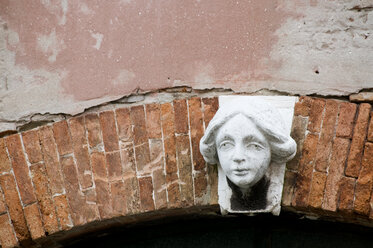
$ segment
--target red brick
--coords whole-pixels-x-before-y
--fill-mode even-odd
[[[6,151],[5,139],[0,139],[0,173],[5,172],[10,172],[11,168],[11,165],[10,160],[8,156],[7,149]]]
[[[188,100],[190,117],[190,130],[191,136],[192,154],[194,170],[205,170],[206,166],[205,167],[205,162],[201,153],[200,154],[199,144],[200,140],[204,134],[203,121],[201,106],[201,99],[199,98],[192,98]]]
[[[145,105],[146,111],[146,127],[149,140],[150,139],[158,139],[162,138],[161,123],[161,119],[160,121],[161,116],[160,105],[156,103],[152,103],[154,104],[149,104]]]
[[[57,144],[59,155],[64,155],[69,154],[73,152],[71,139],[70,134],[67,123],[66,121],[62,121],[55,123],[53,126],[53,131],[56,144]]]
[[[308,130],[312,132],[315,132],[319,133],[320,131],[322,120],[325,104],[325,100],[315,98],[317,99],[314,99],[311,106],[309,115]]]
[[[368,142],[365,144],[364,155],[362,161],[362,165],[360,173],[356,183],[355,194],[354,211],[360,214],[368,215],[371,208],[370,203],[371,194],[373,183],[373,143]]]
[[[161,105],[161,119],[163,135],[164,139],[173,138],[175,135],[174,112],[173,107],[171,103],[165,103]]]
[[[108,181],[108,177],[105,162],[105,155],[102,153],[95,152],[91,154],[91,158],[92,166],[96,188],[97,201],[97,205],[100,215],[102,219],[110,218],[112,213],[112,206]]]
[[[128,148],[128,149],[121,150],[122,157],[123,163],[123,175],[127,177],[137,176],[136,175],[136,168],[134,155],[134,151],[132,148]]]
[[[193,188],[192,167],[191,156],[189,139],[189,135],[184,136],[180,136],[176,137],[177,159],[178,163],[180,183],[181,193],[181,200],[184,206],[189,206],[193,205]]]
[[[368,130],[367,139],[368,141],[373,142],[373,112],[371,112],[371,115],[370,122]]]
[[[79,187],[78,177],[75,166],[74,161],[72,157],[61,157],[61,164],[63,171],[64,180],[66,189],[66,193],[70,207],[71,211],[71,215],[75,226],[84,224],[92,221],[97,219],[96,212],[93,206],[87,204],[84,196]]]
[[[45,166],[49,180],[49,184],[52,194],[62,193],[64,190],[62,178],[62,175],[56,148],[54,141],[52,130],[50,126],[45,126],[41,128],[39,133],[40,135],[41,146],[44,160]]]
[[[188,114],[187,103],[185,99],[179,99],[173,101],[174,111],[175,117],[174,115],[175,123],[175,132],[181,134],[186,134],[189,132],[188,121]]]
[[[282,197],[282,201],[281,205],[284,206],[291,206],[292,199],[294,192],[297,177],[297,173],[292,171],[286,171],[285,174],[283,189]]]
[[[208,183],[210,190],[209,195],[210,193],[210,199],[209,204],[212,205],[218,204],[218,170],[217,165],[213,164],[207,164]]]
[[[149,175],[151,172],[152,167],[150,164],[150,153],[149,146],[148,142],[147,142],[143,144],[135,147],[136,163],[137,171],[139,175]]]
[[[316,172],[313,173],[311,187],[310,191],[308,204],[312,207],[315,208],[321,208],[323,200],[325,185],[327,177],[326,173],[314,171]]]
[[[207,128],[208,125],[211,120],[217,111],[219,107],[219,105],[218,98],[216,97],[212,98],[203,98],[202,100],[204,108],[204,117],[205,127]]]
[[[326,172],[329,163],[329,159],[332,147],[332,142],[334,134],[334,131],[336,123],[338,111],[338,102],[331,100],[326,100],[325,112],[322,124],[322,127],[320,137],[317,148],[315,168],[316,170],[322,172]]]
[[[354,177],[358,177],[361,165],[362,154],[363,152],[365,139],[367,134],[368,123],[371,109],[371,105],[364,103],[359,106],[359,111],[356,124],[354,128],[353,138],[352,139],[350,151],[348,158],[347,166],[345,172],[346,176]]]
[[[151,211],[155,209],[153,197],[153,190],[152,177],[144,177],[137,179],[139,180],[140,198],[141,207],[142,211]]]
[[[116,129],[116,125],[113,111],[106,111],[101,113],[100,114],[100,122],[102,130],[102,134],[105,150],[107,152],[109,152],[119,150],[118,137]]]
[[[296,181],[296,185],[294,193],[294,196],[292,200],[292,205],[295,206],[303,207],[307,206],[309,193],[311,184],[313,168],[313,163],[315,158],[318,139],[318,135],[312,134],[308,134],[304,142],[303,147],[302,157],[299,164],[299,171],[298,176]]]
[[[7,209],[3,193],[1,187],[0,188],[0,215],[1,215],[7,212]]]
[[[29,171],[27,163],[24,155],[20,137],[17,133],[16,135],[8,136],[6,139],[6,143],[9,153],[11,160],[14,173],[16,179],[22,202],[25,204],[29,204],[36,201],[30,177],[29,176]]]
[[[28,157],[28,160],[31,164],[39,162],[43,160],[40,144],[38,132],[38,130],[33,130],[22,133],[22,136],[24,147]]]
[[[286,167],[288,170],[292,170],[297,171],[299,166],[300,159],[302,154],[304,141],[306,136],[306,129],[308,121],[306,117],[298,116],[294,116],[293,119],[292,124],[291,137],[296,141],[297,145],[297,151],[295,156],[293,159],[286,163]]]
[[[124,180],[124,189],[126,197],[126,201],[127,211],[125,211],[129,214],[135,214],[140,212],[140,201],[139,186],[137,178],[132,176],[133,177],[126,177]]]
[[[344,102],[340,104],[339,116],[338,117],[338,122],[336,130],[336,136],[338,137],[351,138],[352,136],[353,127],[357,109],[357,105],[352,103]]]
[[[168,208],[177,208],[181,207],[181,203],[180,194],[179,184],[176,182],[172,182],[170,183],[169,183],[167,188],[168,196]]]
[[[349,213],[353,210],[354,196],[354,192],[356,180],[355,178],[343,177],[342,177],[340,181],[339,194],[338,192],[339,198],[338,210],[345,213]]]
[[[37,239],[45,236],[45,232],[43,226],[38,206],[36,203],[31,205],[25,206],[24,211],[24,213],[26,220],[32,239]]]
[[[343,172],[348,153],[348,149],[350,141],[346,139],[340,138],[335,138],[334,143],[332,149],[332,153],[329,166],[328,175],[325,188],[324,198],[323,205],[323,209],[335,212],[337,208],[337,204],[340,181],[343,175]]]
[[[146,127],[145,117],[144,106],[140,105],[141,106],[137,106],[131,107],[130,112],[131,122],[133,126],[134,138],[133,140],[135,145],[140,145],[146,142],[147,142],[147,136],[148,138]]]
[[[35,190],[35,194],[39,204],[41,212],[45,230],[47,232],[50,234],[54,233],[58,231],[58,223],[55,210],[49,188],[48,187],[48,178],[46,174],[45,168],[43,163],[39,163],[37,164],[33,164],[30,168],[32,176],[32,179]]]
[[[128,108],[123,108],[115,110],[117,123],[118,131],[118,135],[121,142],[121,149],[124,149],[128,147],[126,146],[132,146],[133,136],[132,126],[130,117],[130,113]]]
[[[167,207],[166,183],[164,166],[163,145],[162,140],[156,139],[150,139],[150,157],[153,170],[153,183],[154,191],[155,209],[159,209]]]
[[[126,215],[127,208],[126,203],[126,198],[124,184],[122,181],[114,181],[116,182],[112,182],[110,186],[111,187],[112,203],[112,215],[115,216],[122,216]]]
[[[122,178],[122,166],[121,162],[120,153],[118,150],[117,152],[107,153],[106,155],[106,159],[108,175],[109,181],[114,181],[121,180]]]
[[[95,148],[102,144],[102,138],[100,122],[99,117],[97,114],[91,113],[93,114],[89,114],[85,115],[85,125],[87,132],[88,142],[91,149]]]
[[[18,243],[15,235],[13,229],[12,225],[9,218],[7,214],[2,214],[4,215],[0,215],[0,239],[1,247],[5,248],[9,248],[18,246]]]
[[[305,116],[303,117],[309,116],[310,109],[313,101],[311,97],[306,96],[302,96],[298,99],[300,100],[295,104],[294,112],[294,116]]]
[[[69,206],[66,197],[66,195],[58,195],[54,197],[53,197],[55,208],[56,206],[56,211],[58,220],[61,228],[62,230],[66,230],[70,229],[73,225],[71,221],[71,217],[69,209]]]
[[[17,192],[15,180],[11,174],[8,174],[0,176],[0,182],[5,198],[5,199],[15,232],[18,239],[21,242],[30,238],[30,234],[28,230],[21,203]]]
[[[208,204],[208,200],[207,189],[208,185],[207,184],[207,176],[205,172],[206,171],[201,170],[203,171],[198,171],[198,172],[194,174],[194,185],[195,193],[194,191],[195,199],[195,204],[198,205],[204,205]]]
[[[83,193],[86,199],[86,202],[94,203],[95,204],[97,200],[97,198],[95,188],[88,188],[90,189],[86,189],[82,190]]]

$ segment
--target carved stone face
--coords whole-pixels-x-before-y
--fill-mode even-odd
[[[270,146],[266,138],[253,122],[242,114],[238,114],[221,126],[216,135],[216,146],[219,162],[224,172],[230,181],[242,189],[248,189],[257,183],[264,175],[267,170],[271,160],[271,151]]]

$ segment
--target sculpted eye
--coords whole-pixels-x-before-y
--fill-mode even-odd
[[[225,141],[221,143],[220,142],[219,149],[223,150],[227,150],[231,149],[234,145],[233,143],[228,141]]]
[[[250,149],[253,149],[259,151],[263,149],[263,146],[259,145],[261,144],[255,143],[250,143],[250,145],[249,143],[247,147]]]

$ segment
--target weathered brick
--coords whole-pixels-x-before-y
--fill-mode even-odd
[[[135,147],[135,152],[137,171],[139,175],[149,175],[151,172],[152,167],[150,164],[150,153],[149,146],[148,142],[147,142],[143,144]]]
[[[292,206],[306,207],[307,205],[310,188],[311,184],[313,167],[313,163],[315,158],[316,150],[318,139],[318,135],[312,134],[308,134],[304,142],[302,156],[299,165],[299,172],[297,177],[295,190],[293,199],[292,200]]]
[[[29,176],[29,171],[28,167],[23,150],[20,137],[17,133],[16,135],[11,135],[6,138],[6,143],[9,153],[10,159],[11,157],[12,166],[17,183],[18,187],[21,197],[22,202],[25,204],[29,204],[36,201],[30,177]]]
[[[188,100],[190,117],[190,132],[191,136],[192,154],[194,170],[205,170],[206,166],[205,167],[205,162],[201,153],[200,154],[199,144],[200,140],[204,134],[203,121],[201,106],[201,99],[196,97],[197,98],[192,98]]]
[[[163,135],[164,139],[166,139],[173,138],[175,135],[174,112],[173,107],[171,103],[165,103],[161,105],[161,119]]]
[[[30,234],[28,230],[21,203],[17,192],[15,180],[11,174],[7,174],[0,176],[0,182],[5,198],[6,203],[8,207],[9,214],[13,224],[14,230],[19,241],[21,242],[30,238]]]
[[[309,116],[310,109],[312,104],[312,98],[307,96],[301,96],[298,102],[296,102],[294,110],[294,116],[302,116],[306,117]]]
[[[126,203],[126,198],[129,197],[125,195],[125,191],[124,184],[122,181],[115,181],[110,184],[111,189],[112,203],[112,215],[115,216],[122,216],[126,215],[127,208]]]
[[[357,109],[357,105],[352,103],[344,102],[340,104],[340,108],[338,118],[338,122],[336,130],[336,135],[337,137],[350,138],[352,137],[352,133],[353,129],[354,121]]]
[[[25,217],[32,239],[37,239],[45,236],[45,233],[42,222],[38,206],[35,202],[34,204],[29,205],[24,207],[24,213]]]
[[[151,211],[155,209],[153,197],[153,190],[152,177],[143,177],[138,179],[139,181],[140,196],[141,210],[144,211]]]
[[[364,155],[362,161],[361,171],[357,180],[355,191],[354,211],[360,214],[368,215],[371,208],[370,203],[371,194],[373,183],[373,143],[368,142],[365,144]]]
[[[308,127],[307,127],[309,131],[319,133],[320,131],[322,120],[325,105],[325,101],[324,99],[320,99],[316,98],[318,99],[313,99],[312,104],[310,109],[309,118]]]
[[[171,208],[177,208],[181,207],[181,203],[180,194],[179,184],[176,182],[171,182],[173,183],[169,183],[167,188],[168,196],[168,207]]]
[[[119,150],[118,135],[117,136],[116,125],[113,111],[106,111],[100,113],[100,122],[102,130],[103,144],[104,142],[105,151],[108,152]]]
[[[97,200],[97,196],[96,193],[95,188],[90,188],[82,190],[83,193],[85,197],[87,202],[90,202],[95,204]]]
[[[337,101],[331,100],[326,100],[325,111],[322,123],[322,127],[319,141],[318,141],[316,157],[315,168],[318,171],[322,172],[326,172],[329,163],[329,159],[332,147],[332,142],[334,134],[335,126],[336,123],[339,105]]]
[[[145,115],[144,107],[145,106],[141,105],[139,106],[135,106],[130,108],[130,114],[131,122],[134,128],[133,130],[134,136],[134,140],[133,138],[134,143],[136,146],[144,143],[147,142],[147,137],[148,137],[146,128]]]
[[[131,177],[136,176],[136,168],[134,155],[134,151],[132,148],[128,148],[128,149],[121,150],[123,167],[123,175],[126,177]]]
[[[1,247],[5,248],[9,248],[18,246],[18,243],[16,237],[14,233],[13,228],[8,215],[6,214],[2,214],[4,215],[0,215],[0,239]]]
[[[370,122],[368,130],[367,139],[368,141],[373,142],[373,112],[371,112],[371,115]]]
[[[284,206],[291,206],[292,200],[292,199],[294,192],[297,177],[297,173],[292,171],[286,171],[284,181],[282,197],[282,201],[281,205]]]
[[[126,201],[127,211],[125,211],[129,214],[135,214],[140,212],[140,203],[139,188],[138,181],[136,177],[132,176],[133,177],[126,177],[124,180],[124,189],[126,197]]]
[[[66,195],[58,195],[54,197],[53,198],[54,204],[56,208],[57,217],[60,225],[61,230],[66,230],[70,229],[73,225],[73,224],[71,220],[70,209],[67,200]]]
[[[311,207],[316,208],[321,208],[323,200],[325,185],[327,177],[326,173],[322,172],[317,172],[316,170],[313,174],[312,179],[311,186],[308,203]]]
[[[64,155],[69,154],[73,152],[71,139],[70,134],[67,123],[66,121],[62,121],[55,123],[53,126],[53,130],[55,141],[57,145],[58,151],[60,156]]]
[[[158,139],[162,138],[161,123],[161,119],[160,121],[161,116],[160,105],[156,103],[151,103],[153,104],[149,104],[145,105],[146,111],[146,127],[149,140],[150,139]]]
[[[185,99],[179,99],[173,101],[174,111],[175,117],[174,115],[175,123],[175,132],[179,134],[186,134],[189,132],[188,121],[188,114],[187,103]]]
[[[195,204],[198,205],[204,205],[208,204],[208,200],[207,189],[208,185],[207,184],[207,176],[205,171],[203,170],[201,170],[194,174],[194,187],[195,193],[194,191],[195,200]]]
[[[189,135],[184,136],[180,136],[176,137],[177,160],[178,164],[179,172],[180,183],[181,193],[181,201],[184,206],[189,206],[193,205],[193,188],[192,167],[191,156],[189,139]]]
[[[328,171],[328,175],[325,188],[323,204],[322,208],[326,210],[332,211],[336,211],[340,181],[342,177],[345,164],[347,157],[350,140],[341,138],[335,138],[332,149],[332,153],[331,157]]]
[[[217,165],[213,164],[207,164],[208,183],[210,189],[209,190],[209,195],[210,201],[209,199],[209,204],[214,205],[214,204],[218,204],[218,169]]]
[[[216,97],[212,98],[204,98],[202,99],[204,112],[203,111],[205,126],[206,128],[213,117],[217,111],[219,107],[219,105],[218,98]]]
[[[162,140],[158,139],[150,139],[150,157],[153,170],[153,183],[154,193],[155,209],[159,209],[167,207],[166,184],[164,165],[163,146]]]
[[[3,193],[1,187],[0,188],[0,215],[1,215],[7,212],[7,209]]]
[[[367,134],[368,123],[371,109],[371,105],[364,103],[359,106],[359,111],[355,127],[351,144],[350,152],[348,158],[347,166],[345,172],[346,176],[354,177],[358,177],[361,165],[362,154],[363,152],[365,139]]]
[[[28,160],[31,164],[39,162],[43,160],[40,144],[38,132],[38,130],[32,130],[22,133],[22,137],[25,150],[27,154]]]
[[[73,143],[73,149],[76,161],[76,165],[78,170],[78,175],[79,181],[83,189],[89,188],[93,185],[91,169],[90,164],[88,148],[84,123],[84,117],[77,117],[75,118],[70,118],[69,123],[70,131]]]
[[[343,176],[340,180],[339,192],[338,193],[339,199],[338,210],[345,213],[349,213],[353,210],[354,196],[354,192],[356,180],[355,178],[345,177]]]
[[[123,149],[127,148],[127,146],[132,146],[133,136],[132,126],[130,117],[130,113],[128,108],[123,108],[119,109],[116,109],[115,111],[117,123],[118,131],[118,136],[120,140],[120,144],[122,150]]]
[[[100,215],[102,219],[110,218],[112,213],[112,206],[109,188],[107,171],[105,163],[105,155],[102,153],[95,152],[91,154],[91,160],[94,177],[96,188],[97,201],[97,205]]]
[[[6,151],[5,139],[0,139],[0,173],[5,172],[10,172],[11,168],[11,165],[10,160],[8,156],[7,149]]]
[[[296,141],[297,145],[297,151],[295,157],[286,164],[287,169],[297,171],[301,157],[303,149],[303,146],[306,135],[306,130],[308,121],[306,117],[299,116],[295,116],[294,115],[292,124],[291,137]]]
[[[50,126],[45,126],[41,128],[39,133],[40,135],[41,146],[46,170],[49,180],[49,184],[52,194],[62,193],[64,190],[61,170],[57,153],[56,146],[54,142],[53,134],[52,130]]]
[[[85,125],[87,132],[88,142],[91,149],[95,148],[102,144],[102,138],[100,122],[99,117],[97,114],[91,113],[93,114],[89,114],[85,115]]]
[[[43,222],[44,224],[45,231],[50,234],[54,233],[58,231],[58,223],[55,210],[49,188],[48,187],[48,176],[47,178],[45,167],[43,163],[36,163],[38,164],[33,164],[30,168],[32,176],[32,179],[35,190],[35,194],[39,204]]]
[[[84,196],[79,187],[78,177],[73,158],[71,157],[61,157],[61,165],[63,172],[64,180],[65,184],[66,192],[71,211],[71,215],[75,226],[84,224],[92,221],[97,218],[94,207],[87,204]]]
[[[109,181],[114,181],[123,179],[122,178],[122,166],[121,162],[120,153],[118,150],[117,152],[107,153],[106,154],[106,159],[108,175]]]

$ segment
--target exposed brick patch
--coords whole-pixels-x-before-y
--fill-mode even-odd
[[[354,191],[355,187],[356,179],[348,177],[342,177],[340,181],[340,185],[338,194],[339,198],[339,202],[338,209],[343,213],[349,213],[353,210],[354,196]]]
[[[1,187],[0,188],[0,215],[1,215],[7,212],[7,209],[3,193]]]
[[[11,169],[11,165],[10,160],[8,156],[5,143],[5,139],[0,139],[0,172],[9,172]]]
[[[24,133],[22,133],[22,136],[24,147],[28,157],[28,160],[31,164],[39,162],[43,160],[42,153],[40,145],[38,130],[31,130]]]
[[[326,101],[323,99],[315,98],[312,102],[311,108],[310,109],[308,126],[308,130],[312,132],[316,132],[319,133],[321,128],[322,119],[324,111],[324,106],[325,108]]]
[[[118,150],[117,152],[107,153],[106,155],[107,169],[108,173],[108,177],[109,181],[114,181],[121,180],[122,178],[122,167],[120,153]]]
[[[32,239],[37,239],[45,236],[45,233],[42,222],[38,207],[38,205],[34,203],[34,204],[24,207],[24,213],[26,220],[31,236]]]
[[[126,203],[126,196],[125,192],[124,183],[121,181],[115,181],[110,184],[111,189],[112,203],[112,211],[113,211],[112,215],[115,216],[121,216],[126,215],[127,208]]]
[[[149,146],[148,142],[147,142],[143,144],[135,147],[135,154],[137,170],[139,175],[149,175],[151,172],[152,167],[150,163],[150,153]]]
[[[67,230],[73,226],[69,209],[68,203],[66,197],[66,195],[58,195],[53,198],[56,209],[57,216],[61,230]]]
[[[20,242],[27,239],[31,238],[24,216],[23,209],[17,192],[15,180],[11,174],[8,174],[0,176],[0,181],[1,187],[4,193],[5,199],[13,226],[17,237]]]
[[[59,155],[64,155],[69,154],[73,152],[72,147],[72,143],[69,130],[68,128],[67,121],[60,121],[62,122],[58,122],[53,125],[53,131],[56,144],[57,144]]]
[[[368,141],[373,142],[373,112],[372,110],[371,115],[370,122],[368,130],[367,139]]]
[[[153,197],[153,190],[152,177],[141,177],[143,178],[139,178],[140,197],[141,207],[142,211],[151,211],[155,209]]]
[[[29,204],[36,201],[31,181],[29,174],[28,166],[23,151],[20,136],[17,134],[6,137],[6,143],[11,161],[14,173],[23,204]]]
[[[146,110],[146,127],[149,140],[150,139],[158,139],[162,138],[161,122],[160,117],[161,119],[161,114],[160,105],[156,103],[152,103],[154,104],[149,104],[145,106]]]
[[[311,186],[308,203],[311,207],[316,208],[321,208],[323,200],[325,185],[327,177],[326,173],[314,171],[316,172],[313,173]]]
[[[127,142],[132,143],[133,138],[133,134],[130,116],[130,112],[128,108],[123,108],[115,110],[117,123],[118,130],[118,134],[120,141],[126,145]],[[123,147],[120,148],[126,148],[125,146]]]
[[[204,117],[205,127],[207,127],[209,123],[217,111],[219,107],[219,105],[218,98],[216,97],[212,98],[203,98],[202,100],[204,108],[204,113],[203,111]]]
[[[106,152],[109,152],[119,150],[118,137],[116,129],[116,125],[113,111],[104,111],[106,112],[101,112],[99,116],[100,117],[100,121],[101,127],[104,146]]]
[[[39,130],[40,134],[40,138],[43,155],[43,159],[45,164],[46,171],[49,179],[50,184],[50,188],[53,195],[56,194],[63,193],[64,189],[63,185],[61,169],[60,166],[56,148],[56,144],[54,142],[53,134],[52,130],[50,126],[44,126]]]
[[[89,147],[92,149],[99,147],[102,143],[102,137],[100,123],[99,116],[96,114],[92,114],[94,113],[85,115],[85,126],[87,131],[87,135],[88,139]]]
[[[175,117],[175,132],[179,134],[186,134],[189,132],[188,119],[188,114],[187,103],[185,99],[181,99],[177,100],[174,100],[173,102]]]
[[[354,128],[353,135],[350,152],[349,154],[347,166],[345,172],[346,175],[352,177],[358,177],[361,165],[361,160],[364,147],[365,137],[366,139],[369,118],[371,109],[371,105],[363,103],[359,107],[359,111],[355,127]]]
[[[135,146],[140,145],[146,142],[147,142],[147,137],[148,137],[146,128],[145,115],[144,106],[140,105],[141,106],[135,106],[130,108],[130,114],[131,122],[134,128],[133,131],[134,135],[134,139],[133,139]]]
[[[329,168],[329,173],[327,178],[325,190],[324,194],[323,209],[331,211],[336,211],[340,181],[342,177],[345,164],[347,157],[349,145],[350,141],[346,139],[340,138],[336,138],[333,145]]]
[[[307,118],[300,116],[295,116],[294,115],[292,124],[291,137],[296,141],[297,145],[297,152],[295,156],[292,160],[287,163],[287,169],[292,170],[298,170],[298,168],[302,153],[303,149],[303,146],[306,135],[306,130],[308,121]]]
[[[373,183],[373,143],[368,142],[365,144],[364,155],[362,161],[362,165],[360,173],[356,183],[355,194],[354,211],[360,214],[368,215],[371,208],[370,203],[371,194]]]
[[[352,103],[344,102],[343,101],[340,105],[340,109],[338,118],[338,122],[336,130],[336,136],[338,137],[351,138],[353,129],[354,121],[357,109],[357,105]]]
[[[5,248],[9,248],[17,246],[18,244],[16,237],[13,230],[13,227],[7,214],[2,214],[4,215],[0,215],[0,242],[2,247]]]
[[[35,194],[39,204],[43,222],[44,224],[45,231],[51,234],[56,232],[59,230],[57,218],[55,210],[50,192],[48,185],[48,176],[47,178],[45,167],[43,163],[39,163],[31,166],[30,168],[32,176],[32,180],[34,185],[35,190]]]
[[[315,168],[317,171],[326,172],[329,163],[329,159],[332,147],[332,143],[334,134],[339,105],[336,101],[332,100],[326,100],[325,113],[323,119],[321,132],[319,141],[317,147],[316,159]]]
[[[282,206],[291,206],[292,200],[292,196],[293,196],[296,183],[297,179],[297,173],[292,171],[286,171],[284,181],[282,197]]]
[[[294,116],[305,116],[303,117],[309,116],[310,109],[313,101],[311,97],[305,96],[301,96],[303,97],[300,97],[298,102],[295,103],[294,112]]]
[[[162,140],[158,139],[150,139],[150,158],[152,162],[154,170],[152,175],[153,177],[154,196],[155,204],[155,209],[161,209],[167,207],[166,181],[164,165],[163,144]]]

